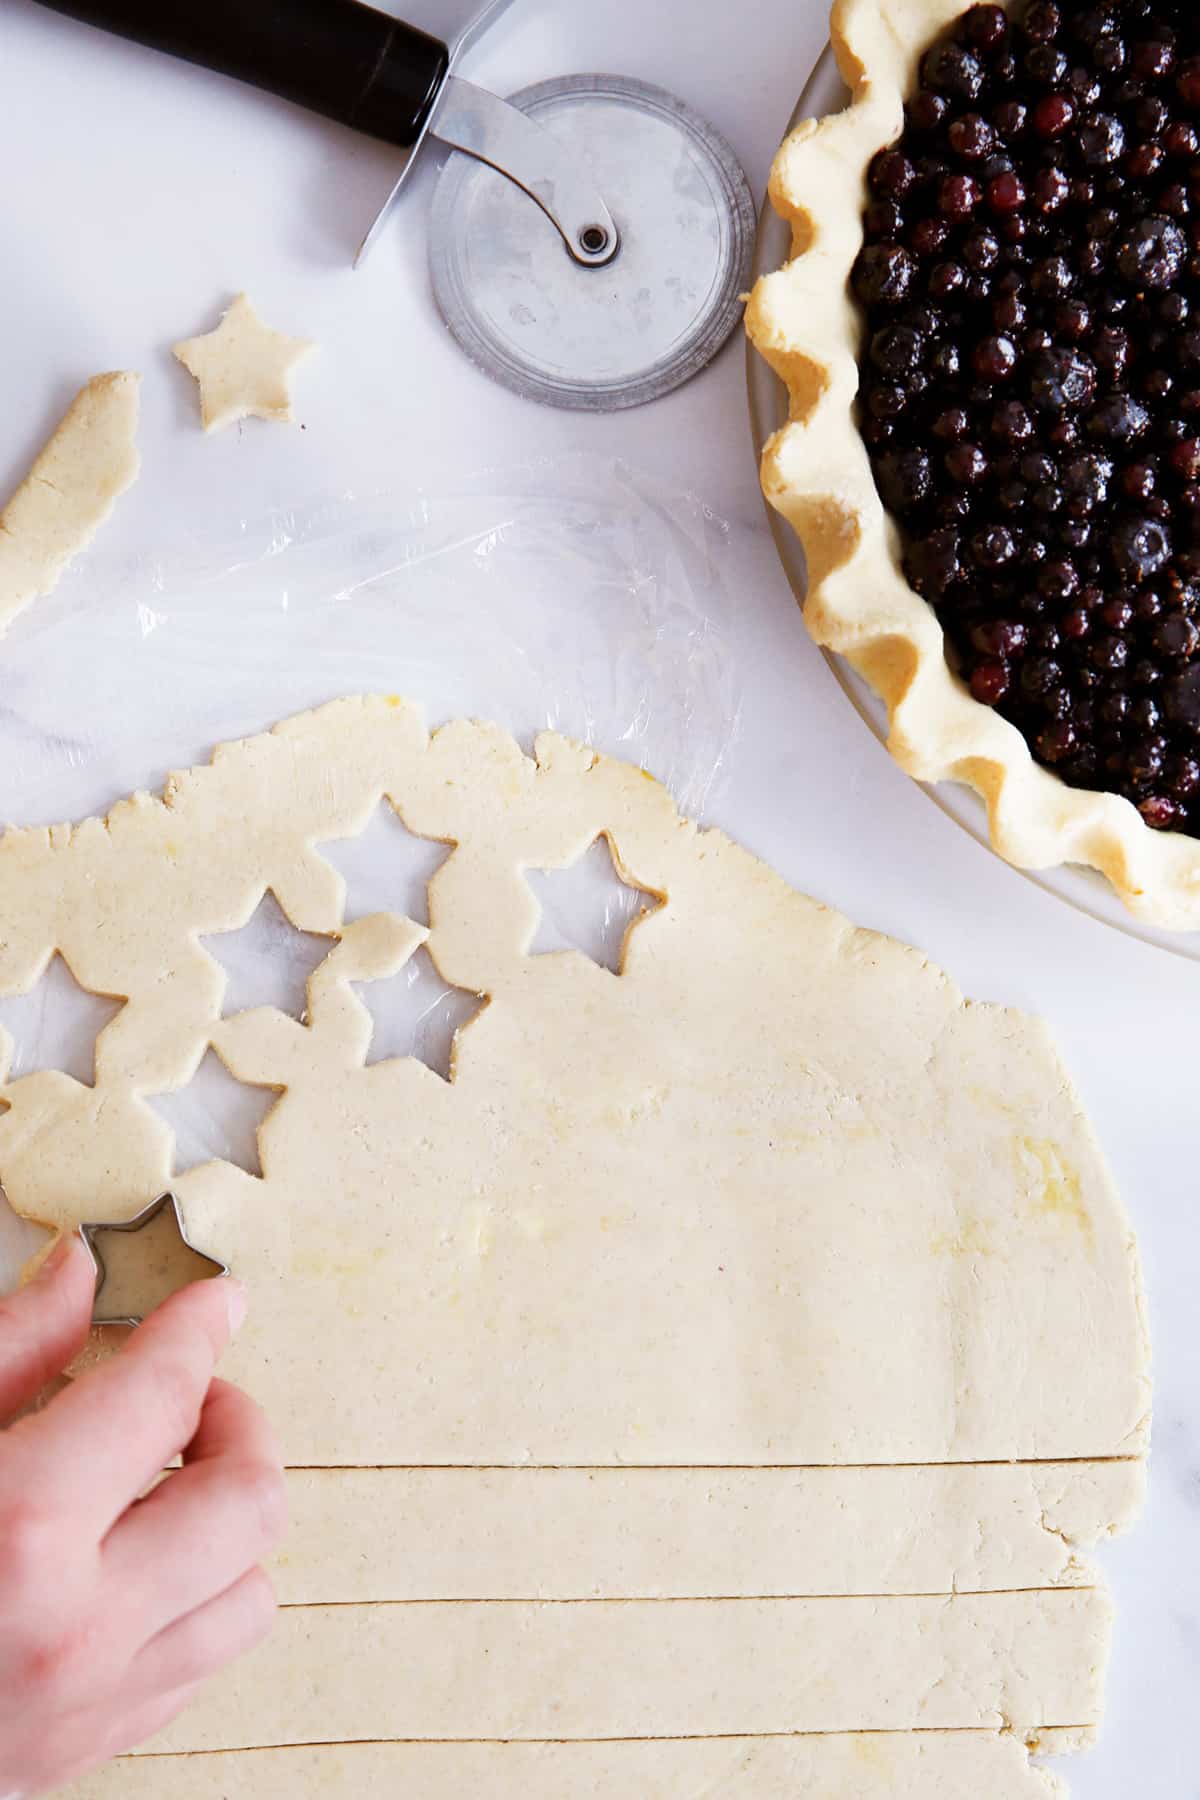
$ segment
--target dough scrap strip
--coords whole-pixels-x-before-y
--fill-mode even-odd
[[[155,1739],[156,1750],[201,1751],[290,1744],[311,1722],[313,1697],[319,1694],[322,1726],[332,1740],[582,1740],[1010,1726],[1020,1735],[1097,1720],[1110,1605],[1103,1590],[1067,1588],[1024,1594],[928,1598],[646,1602],[356,1605],[285,1608],[268,1642],[204,1688],[190,1710]]]
[[[1145,1468],[1137,1461],[1096,1464],[885,1469],[707,1470],[291,1470],[288,1479],[292,1530],[271,1571],[283,1604],[406,1601],[666,1599],[942,1594],[1089,1585],[1096,1577],[1082,1552],[1125,1527],[1141,1503]]]
[[[492,1743],[420,1744],[373,1741],[341,1746],[318,1745],[214,1753],[149,1755],[121,1759],[71,1789],[69,1800],[195,1800],[196,1793],[220,1794],[223,1800],[327,1800],[332,1792],[373,1796],[419,1794],[422,1800],[461,1800],[462,1793],[476,1791],[496,1800],[631,1800],[793,1800],[818,1784],[827,1800],[962,1800],[963,1794],[986,1794],[989,1800],[1052,1800],[1067,1793],[1059,1779],[1032,1764],[1020,1741],[994,1731],[924,1732],[762,1738],[623,1740],[605,1743]],[[1049,1754],[1079,1747],[1079,1734],[1045,1732],[1037,1749]]]

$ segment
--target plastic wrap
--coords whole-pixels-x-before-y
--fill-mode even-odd
[[[737,727],[740,689],[721,638],[723,525],[701,502],[621,463],[580,457],[482,476],[454,491],[341,498],[241,523],[223,535],[206,523],[193,542],[130,559],[111,557],[100,542],[15,628],[3,645],[0,751],[5,772],[0,803],[6,823],[44,823],[103,810],[133,788],[158,788],[168,770],[206,759],[215,743],[252,733],[327,699],[354,692],[397,691],[423,704],[430,725],[461,715],[493,719],[526,743],[543,727],[558,730],[651,768],[692,815],[703,815]]]

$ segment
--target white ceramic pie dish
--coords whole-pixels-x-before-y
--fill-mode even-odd
[[[1200,932],[1173,932],[1141,922],[1129,913],[1107,881],[1095,871],[1073,864],[1046,869],[1018,869],[1028,879],[1089,916],[1130,936],[1190,960],[1200,961]],[[760,455],[769,436],[788,421],[787,389],[751,344],[747,345],[747,357],[750,415],[756,455]],[[789,133],[802,119],[841,110],[848,96],[828,48],[816,65],[786,126]],[[971,788],[950,781],[934,784],[921,784],[928,796],[993,855],[984,803]],[[866,682],[841,656],[826,650],[827,659],[843,689],[872,732],[886,745],[888,733],[887,707]],[[753,273],[755,279],[781,266],[790,255],[789,225],[775,211],[767,199],[761,210]],[[797,599],[802,601],[807,590],[804,548],[786,520],[767,504],[766,512],[783,566]]]

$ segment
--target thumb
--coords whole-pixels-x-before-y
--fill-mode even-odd
[[[95,1268],[78,1235],[68,1232],[55,1246],[32,1280],[21,1290],[0,1302],[0,1424],[9,1421],[61,1372],[87,1339],[95,1292]]]

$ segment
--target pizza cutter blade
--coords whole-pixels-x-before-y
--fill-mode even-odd
[[[617,76],[583,75],[540,83],[513,96],[512,105],[591,175],[613,221],[616,242],[589,261],[564,254],[560,231],[531,207],[522,185],[473,154],[451,156],[439,177],[432,208],[430,257],[435,298],[450,329],[476,366],[523,396],[570,408],[599,411],[635,406],[676,388],[706,365],[737,325],[753,252],[755,209],[745,176],[729,144],[692,110],[661,88]]]
[[[639,404],[677,387],[704,366],[735,328],[753,254],[755,211],[748,183],[730,147],[714,129],[666,91],[619,77],[581,76],[540,84],[505,101],[454,73],[461,54],[504,12],[510,0],[491,0],[450,43],[353,0],[171,0],[42,0],[60,12],[266,89],[406,150],[397,181],[357,260],[374,244],[430,135],[455,150],[438,183],[431,230],[431,256],[437,301],[455,337],[479,368],[528,397],[574,408],[605,410]]]

